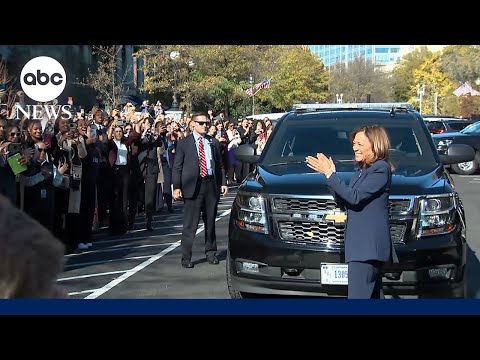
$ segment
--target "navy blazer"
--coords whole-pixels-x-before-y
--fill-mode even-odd
[[[174,164],[172,170],[172,179],[173,189],[181,189],[183,198],[192,198],[196,193],[196,189],[200,175],[200,165],[195,141],[193,133],[185,138],[178,141],[176,148]],[[220,142],[215,138],[205,134],[205,137],[212,151],[212,163],[211,165],[217,186],[217,192],[220,196],[220,187],[226,184],[226,178],[221,155]]]
[[[347,186],[334,172],[326,181],[333,193],[345,206],[347,210],[347,218],[345,234],[345,256],[346,262],[376,260],[386,262],[392,261],[399,262],[391,241],[389,219],[389,196],[391,181],[391,169],[389,163],[383,160],[377,160],[369,167],[356,170]]]

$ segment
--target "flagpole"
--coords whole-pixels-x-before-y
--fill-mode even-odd
[[[256,115],[255,114],[255,93],[257,92],[253,92],[253,88],[254,80],[252,75],[250,75],[249,80],[251,85],[252,93],[252,116]]]

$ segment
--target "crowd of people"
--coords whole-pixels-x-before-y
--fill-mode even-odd
[[[144,214],[146,230],[152,230],[152,218],[155,212],[166,211],[173,212],[172,174],[178,142],[193,132],[195,124],[188,118],[178,118],[167,117],[159,101],[154,106],[145,101],[139,108],[129,103],[116,110],[106,111],[96,106],[88,113],[76,112],[72,119],[48,119],[46,113],[43,120],[31,119],[10,119],[0,114],[0,193],[8,198],[12,203],[38,221],[54,235],[63,242],[67,253],[87,249],[92,246],[92,233],[101,226],[107,226],[111,234],[122,234],[133,228],[137,214]],[[236,160],[233,150],[241,144],[254,144],[260,155],[273,127],[268,119],[255,122],[242,118],[237,123],[227,120],[223,111],[216,115],[210,110],[208,134],[220,142],[221,157],[227,184],[241,183],[251,169],[248,164],[244,164]]]

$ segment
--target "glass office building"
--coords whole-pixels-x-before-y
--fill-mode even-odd
[[[363,57],[379,65],[383,65],[389,68],[393,67],[400,58],[408,52],[413,51],[416,47],[413,45],[308,45],[309,49],[324,62],[325,66],[329,69],[337,63],[340,62],[347,64],[358,57]]]

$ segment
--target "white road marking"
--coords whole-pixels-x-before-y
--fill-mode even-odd
[[[114,242],[123,241],[127,241],[145,239],[149,238],[162,237],[177,235],[181,235],[181,232],[178,233],[160,234],[145,236],[124,237],[126,238],[118,237],[116,237],[105,240],[92,241],[95,247],[95,244],[101,244]],[[75,254],[71,254],[65,255],[67,257],[78,254],[76,252]]]
[[[146,267],[170,252],[177,248],[181,243],[181,239],[179,241],[173,244],[159,253],[151,257],[147,260],[121,275],[121,276],[113,280],[101,288],[96,290],[84,299],[95,299],[111,289],[138,272],[142,270]],[[221,213],[215,221],[217,221],[227,215],[229,215],[231,210],[230,209]],[[197,230],[196,234],[203,232],[204,228],[203,226]]]
[[[69,296],[76,295],[84,294],[89,293],[91,293],[97,290],[98,289],[90,289],[92,290],[87,290],[72,292],[68,293]]]
[[[119,245],[115,246],[105,249],[91,250],[87,251],[83,251],[82,253],[75,254],[73,255],[78,256],[86,254],[101,253],[117,251],[133,249],[138,249],[150,247],[166,246],[174,244],[175,243],[168,242],[170,243],[167,243],[147,244],[135,246],[130,246],[129,244],[123,245]]]
[[[171,226],[153,227],[154,230],[168,229],[172,228],[176,228],[183,227],[183,225],[169,225]],[[138,232],[147,231],[146,228],[141,228],[143,229],[129,230],[128,232],[129,234]],[[163,223],[166,221],[160,220],[158,221],[152,221],[152,224],[158,223],[162,222]],[[139,222],[141,223],[140,224],[144,224],[144,222]],[[135,223],[135,224],[139,224],[139,223]]]
[[[100,273],[89,274],[76,276],[61,278],[60,277],[57,281],[61,282],[62,281],[66,281],[80,279],[93,277],[102,276],[113,275],[123,273],[129,270],[118,270],[120,271],[115,271]]]
[[[137,260],[145,259],[150,257],[153,255],[143,255],[145,256],[140,256],[128,257],[116,259],[111,259],[99,261],[86,262],[82,263],[78,263],[67,265],[64,266],[65,269],[75,267],[79,267],[109,263],[120,262],[124,261]]]

